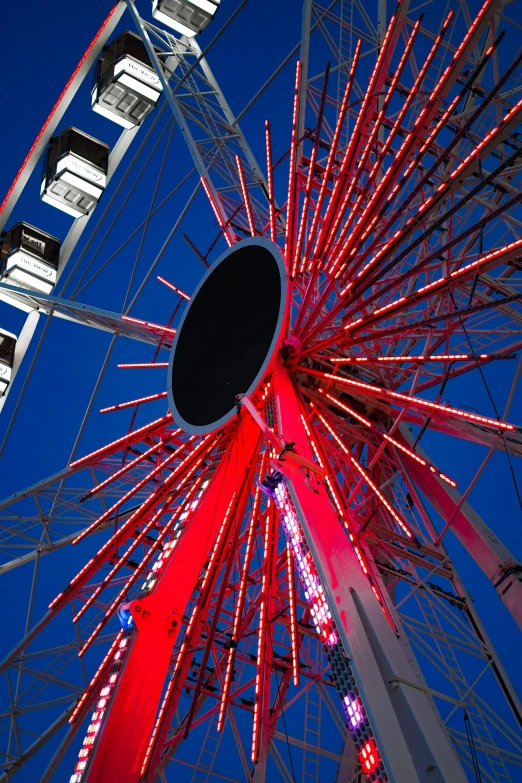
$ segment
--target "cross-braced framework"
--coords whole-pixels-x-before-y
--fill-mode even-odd
[[[385,24],[385,7],[373,21],[361,3],[304,4],[301,58],[297,64],[288,153],[275,162],[270,123],[265,124],[266,178],[251,153],[197,45],[143,21],[131,0],[128,8],[147,45],[225,241],[231,247],[247,236],[263,235],[279,245],[286,263],[291,297],[284,339],[262,382],[250,397],[238,397],[236,416],[223,428],[202,436],[184,433],[161,404],[168,395],[155,380],[146,395],[117,399],[101,413],[129,408],[133,415],[128,432],[84,457],[74,456],[65,470],[1,503],[3,572],[34,564],[25,634],[1,664],[5,699],[5,781],[42,752],[41,781],[51,780],[67,755],[79,751],[70,781],[159,779],[289,781],[517,780],[520,775],[522,708],[444,542],[450,529],[468,549],[517,623],[522,625],[520,565],[465,500],[494,451],[519,456],[522,430],[508,421],[519,364],[505,410],[486,415],[467,408],[468,400],[444,402],[447,384],[467,373],[483,378],[486,364],[515,359],[520,347],[520,171],[519,54],[502,67],[503,8],[488,0],[472,15],[463,3],[418,15],[402,1]],[[122,372],[165,368],[161,348],[169,348],[176,334],[176,313],[191,297],[162,277],[174,296],[173,317],[164,325],[81,306],[70,300],[8,291],[14,302],[154,344],[150,361],[122,364]],[[434,464],[419,443],[428,429],[489,449],[481,466],[464,494],[442,464]],[[77,551],[91,541],[96,547],[35,624],[32,614],[41,558],[70,545]],[[142,425],[135,416],[160,406],[158,417]],[[57,619],[63,610],[72,612],[72,636]],[[275,197],[281,168],[288,169],[287,188]],[[330,52],[331,63],[316,76],[311,72]]]

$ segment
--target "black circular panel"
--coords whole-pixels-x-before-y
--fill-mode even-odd
[[[187,431],[200,433],[210,431],[223,424],[235,414],[237,394],[250,392],[261,379],[269,362],[281,328],[286,301],[286,283],[284,263],[276,245],[261,237],[243,241],[229,250],[220,258],[203,279],[188,307],[173,345],[169,371],[169,399],[176,422]]]

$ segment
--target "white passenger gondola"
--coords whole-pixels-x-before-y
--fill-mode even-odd
[[[0,397],[4,395],[10,383],[12,374],[12,370],[14,362],[17,337],[13,334],[5,330],[0,328]]]
[[[142,40],[132,32],[126,31],[104,49],[98,61],[95,73],[95,82],[92,92],[92,107],[94,111],[128,129],[132,128],[140,124],[157,103],[161,94],[162,86],[158,77],[153,68]]]
[[[60,246],[60,240],[24,222],[20,222],[0,235],[0,278],[8,283],[48,294],[52,291],[57,279],[57,275]]]
[[[42,200],[66,212],[76,218],[87,214],[96,206],[106,186],[109,154],[108,146],[76,128],[70,127],[52,139],[47,151],[44,173],[41,185],[41,196]]]
[[[191,38],[201,32],[212,20],[219,6],[220,0],[153,0],[152,14],[155,19],[171,27],[178,32]]]

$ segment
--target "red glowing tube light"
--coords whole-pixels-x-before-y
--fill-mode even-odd
[[[117,2],[112,8],[73,72],[67,83],[59,96],[45,122],[28,152],[7,193],[0,206],[0,213],[3,211],[14,189],[30,159],[33,152],[37,146],[45,131],[72,83],[104,30],[110,21],[119,4]]]
[[[309,206],[317,153],[317,145],[314,144],[312,151],[305,189],[305,193],[302,207],[301,218],[299,226],[298,237],[295,253],[295,258],[297,264],[299,262],[301,254],[304,236],[307,225],[307,217]],[[299,265],[299,272],[303,272],[305,265],[304,256]]]
[[[233,243],[216,203],[208,185],[204,177],[201,177],[201,182],[216,217],[218,223],[223,233],[225,239],[229,247],[231,247]]]
[[[163,460],[160,464],[156,466],[142,479],[126,493],[110,508],[105,512],[94,522],[73,540],[73,544],[76,544],[84,538],[93,530],[113,514],[118,508],[135,494],[179,455],[191,441],[194,437],[193,435],[187,442],[181,445],[178,449]]]
[[[313,218],[306,250],[303,259],[303,265],[306,265],[309,259],[314,237],[316,232],[328,184],[331,174],[333,162],[336,154],[339,140],[344,121],[353,84],[358,61],[362,44],[362,39],[358,39],[347,82],[340,110],[338,115],[333,138],[329,152],[323,180],[320,190]]]
[[[103,557],[107,558],[111,549],[117,541],[123,538],[139,516],[147,513],[151,507],[161,499],[163,495],[167,494],[172,484],[177,480],[189,461],[194,459],[205,446],[205,453],[215,445],[215,441],[208,442],[212,435],[207,435],[194,449],[175,469],[165,481],[161,488],[153,492],[129,518],[82,568],[69,584],[66,590],[57,595],[48,607],[52,609],[71,588],[79,586],[78,582],[85,582],[89,577],[91,570],[97,567]],[[174,458],[182,449],[178,449],[172,456]],[[204,457],[200,457],[198,461],[202,461]]]
[[[338,644],[342,646],[335,624],[328,607],[323,591],[294,506],[285,481],[281,475],[279,482],[274,488],[275,505],[281,516],[282,524],[292,551],[299,575],[304,584],[305,596],[311,607],[312,618],[328,656],[330,647]],[[365,711],[355,682],[349,666],[346,664],[347,679],[352,680],[342,693],[342,704],[356,748],[362,754],[363,749],[369,744],[376,765],[371,767],[373,772],[378,766],[384,769],[376,750],[375,741],[371,733],[365,726]],[[375,588],[372,584],[373,591],[380,603],[385,615],[386,613]],[[326,638],[323,632],[326,628],[331,631],[330,636]],[[368,760],[370,758],[368,749],[366,749]],[[364,564],[359,553],[359,561]],[[348,661],[347,657],[342,659]]]
[[[515,354],[433,354],[431,355],[417,355],[397,356],[375,357],[336,357],[328,358],[329,362],[338,364],[361,363],[375,364],[378,363],[403,363],[416,362],[414,363],[429,361],[435,362],[448,361],[466,361],[478,359],[485,360],[510,359],[515,358]]]
[[[364,774],[368,777],[380,764],[380,756],[373,739],[369,739],[362,747],[358,757]]]
[[[321,582],[310,551],[307,544],[296,513],[291,502],[284,482],[283,481],[274,489],[276,506],[281,515],[281,519],[304,590],[305,597],[310,606],[312,620],[322,643],[328,647],[337,643],[339,637]]]
[[[312,437],[310,429],[306,420],[305,416],[301,412],[301,419],[304,427],[317,460],[320,467],[324,468],[324,465],[319,453],[318,449]]]
[[[463,277],[476,270],[485,264],[492,263],[510,255],[516,256],[522,247],[522,240],[517,240],[494,250],[464,266],[454,270],[446,277],[441,277],[428,283],[415,291],[406,298],[407,302],[421,301],[424,297],[419,298],[419,295],[427,292],[431,295],[435,289],[440,289],[448,285],[452,279]],[[391,243],[401,232],[397,231],[389,242],[386,242],[376,254],[371,262],[370,262],[359,272],[358,277],[377,262],[389,247]],[[388,307],[399,303],[397,301],[389,304]],[[350,328],[355,324],[349,324],[346,328]],[[375,313],[375,311],[367,317],[372,317]],[[359,323],[360,319],[355,323]]]
[[[369,384],[326,373],[319,373],[307,369],[307,371],[322,377],[354,387],[364,389],[376,396],[390,398],[400,400],[415,406],[419,406],[433,410],[451,414],[461,418],[477,422],[495,428],[513,431],[515,426],[508,423],[464,411],[397,392],[380,388]]]
[[[248,577],[253,549],[254,538],[261,488],[256,487],[249,524],[246,549],[243,566],[240,578],[240,584],[235,609],[232,637],[232,642],[237,643],[238,639],[239,626],[241,619],[246,591]],[[236,644],[231,645],[229,650],[217,725],[217,731],[220,732],[223,727],[225,711],[227,704],[232,675]],[[266,450],[263,455],[262,463],[260,472],[263,476]]]
[[[120,630],[92,679],[88,687],[83,694],[70,716],[68,720],[70,724],[74,723],[93,690],[100,680],[105,670],[106,665],[117,647],[123,635],[124,631]]]
[[[162,392],[155,394],[140,398],[115,405],[100,409],[100,413],[104,413],[122,409],[147,402],[167,397],[168,392]]]
[[[112,656],[111,672],[102,689],[89,725],[81,748],[78,755],[78,760],[74,768],[74,773],[71,777],[69,783],[78,783],[82,781],[85,770],[90,759],[103,721],[108,711],[108,704],[115,689],[130,642],[130,637],[117,637],[116,651]],[[110,653],[115,648],[113,644]]]
[[[454,487],[456,487],[457,483],[441,472],[437,470],[434,466],[427,462],[405,446],[397,441],[386,433],[384,433],[373,423],[359,414],[354,410],[345,404],[341,403],[337,398],[321,389],[318,391],[335,404],[335,406],[343,410],[370,429],[375,432],[405,453],[413,459],[423,466],[428,467],[431,471],[435,473],[444,481]],[[312,407],[315,407],[312,402]]]
[[[242,195],[247,215],[250,232],[251,236],[255,236],[256,233],[250,197],[246,184],[242,163],[240,157],[236,154],[236,164],[239,176]]]
[[[149,743],[143,762],[141,770],[141,777],[145,774],[149,762],[159,729],[173,690],[176,681],[174,677],[175,671],[169,682],[151,735]],[[178,656],[177,661],[179,661],[183,651],[184,651],[184,645],[183,643]]]
[[[377,206],[384,194],[390,178],[397,175],[418,136],[437,110],[437,102],[445,87],[450,88],[448,80],[452,68],[448,67],[433,91],[428,102],[415,122],[413,130],[407,135],[395,156],[392,164],[383,177],[358,221],[356,225],[363,226],[362,218]],[[446,30],[453,15],[451,12],[446,19],[441,32],[434,44],[426,62],[418,77],[410,94],[397,118],[394,128],[401,121],[415,95],[438,48],[440,41]],[[354,231],[341,251],[341,256],[344,258],[349,248],[353,246],[355,239],[359,239],[359,231]],[[382,161],[379,157],[369,177],[375,176]],[[338,275],[342,273],[346,267],[346,261],[339,270]]]
[[[293,681],[295,686],[299,686],[299,663],[298,646],[296,600],[293,554],[288,540],[286,545],[287,557],[287,576],[289,600],[290,627],[290,631],[292,654],[292,661]]]
[[[269,212],[270,231],[272,241],[276,242],[276,227],[275,206],[273,186],[272,152],[271,141],[270,122],[266,120],[265,125],[266,154],[267,162],[267,182],[268,190]]]
[[[181,511],[185,508],[192,493],[199,483],[188,492],[184,505],[174,513],[170,520],[163,528],[149,551],[143,558],[138,568],[130,577],[108,608],[105,614],[79,652],[79,657],[83,656],[92,643],[118,606],[124,600],[133,584],[142,574],[143,569],[162,544],[167,534],[173,531],[174,526],[183,515]],[[179,522],[174,529],[174,533],[177,533],[176,537],[166,544],[162,553],[153,567],[154,582],[157,578],[157,570],[163,566],[177,543],[181,530]],[[154,523],[166,510],[166,506],[154,516]],[[203,460],[201,457],[198,462],[193,468],[190,473],[194,471]],[[150,589],[154,583],[146,584],[145,588]]]
[[[406,297],[402,297],[386,305],[386,313],[389,317],[394,309],[404,310],[411,304],[420,302],[430,297],[434,292],[449,288],[454,280],[459,280],[471,276],[480,269],[486,268],[490,265],[494,265],[502,260],[507,261],[511,258],[516,258],[522,250],[522,238],[492,251],[448,274],[426,284]],[[326,348],[330,345],[338,342],[338,337],[334,336],[320,342],[303,352],[303,355],[317,352]],[[361,324],[368,325],[375,315],[375,310],[365,318],[361,317],[343,326],[345,331],[351,331]],[[377,255],[381,253],[387,246],[385,245]]]
[[[395,14],[391,18],[365,94],[361,108],[343,160],[325,216],[322,229],[314,250],[314,257],[327,254],[335,239],[336,222],[332,230],[330,225],[333,215],[337,213],[338,202],[341,197],[346,175],[350,175],[356,158],[356,149],[361,143],[361,130],[366,118],[368,108],[376,90],[376,83],[381,69],[381,65],[387,54],[387,46],[390,35],[395,23]]]
[[[345,404],[340,402],[337,398],[321,389],[318,391],[325,396],[334,403],[338,407],[348,413],[357,420],[372,430],[374,427],[373,423],[367,419]]]
[[[165,445],[164,441],[160,441],[138,456],[129,463],[111,475],[107,479],[96,485],[88,494],[89,498],[113,481],[120,477],[161,448]],[[179,433],[182,430],[178,430]]]
[[[295,277],[297,270],[297,259],[293,254],[293,248],[295,228],[295,203],[297,182],[296,167],[297,137],[297,123],[299,103],[300,69],[302,64],[298,61],[296,67],[295,87],[292,126],[292,137],[291,141],[287,206],[287,216],[284,255],[289,265],[291,264],[291,278]]]
[[[150,434],[157,429],[169,423],[173,416],[169,411],[166,415],[147,424],[140,428],[129,433],[77,460],[70,463],[70,467],[77,467],[93,459],[99,460],[102,456],[111,454],[118,450],[120,446],[125,447],[137,440],[142,440],[138,437],[146,433]]]
[[[164,278],[158,275],[157,278],[158,280],[177,294],[181,297],[190,302],[191,297],[176,286],[171,283]]]
[[[317,411],[317,416],[340,447],[344,453],[350,460],[356,470],[370,487],[388,511],[392,517],[403,530],[409,538],[412,538],[412,533],[406,524],[387,500],[380,490],[357,460],[353,456],[351,452],[339,437],[324,417]]]
[[[393,518],[406,534],[409,538],[413,538],[412,533],[408,527],[384,496],[365,470],[355,458],[350,454],[350,459],[352,463],[364,480],[371,488],[388,511]]]
[[[173,335],[176,335],[176,330],[168,327],[139,319],[132,317],[124,315],[122,319],[129,322],[134,323],[156,330],[169,333]]]
[[[114,565],[85,603],[73,618],[73,623],[76,623],[83,615],[110,582],[116,572],[120,569],[127,559],[139,545],[161,517],[167,510],[167,506],[164,506],[156,513],[133,541],[124,553],[119,557]],[[141,572],[144,565],[143,561],[134,573]]]
[[[265,658],[265,632],[267,624],[267,616],[268,608],[266,599],[270,566],[269,551],[269,547],[272,529],[272,514],[268,504],[265,522],[264,549],[264,565],[261,588],[261,600],[259,613],[257,663],[255,685],[255,700],[253,718],[253,728],[252,737],[251,760],[255,763],[258,755],[260,734],[260,714],[262,695],[262,681],[264,672]]]
[[[212,567],[215,561],[220,548],[221,541],[226,527],[230,517],[236,495],[236,493],[234,492],[222,522],[216,539],[212,551],[204,578],[201,585],[201,593],[205,589],[212,571]]]
[[[419,17],[413,28],[404,50],[390,83],[388,90],[373,126],[363,153],[357,164],[355,173],[347,190],[333,226],[332,233],[335,234],[343,218],[350,199],[359,181],[358,173],[364,171],[368,159],[372,150],[386,112],[393,96],[396,87],[414,43],[423,17]],[[356,204],[346,222],[332,251],[334,258],[338,248],[343,242],[348,232],[350,226],[357,212],[357,208],[367,192],[368,186],[366,186],[358,197]],[[330,267],[330,274],[335,271],[337,260]]]
[[[500,126],[493,128],[475,148],[459,165],[450,175],[450,182],[459,176],[463,176],[465,171],[476,167],[480,158],[486,155],[488,146],[496,137],[505,133],[505,123],[511,121],[516,114],[522,110],[522,100],[504,117]],[[429,210],[431,212],[446,195],[441,193],[449,186],[449,181],[440,184],[435,195],[427,199],[421,206],[414,221],[409,220],[402,231],[396,232],[392,242],[387,243],[368,265],[364,266],[364,271],[375,264],[377,257],[381,257],[385,248],[388,256],[397,245],[404,242],[407,235],[411,233],[416,227],[419,217]],[[439,131],[446,123],[461,98],[460,93],[454,99],[439,120],[422,146],[417,157],[411,161],[404,173],[401,182],[405,180],[415,168],[420,158],[429,148]],[[413,199],[420,190],[419,184],[409,197]],[[359,241],[363,242],[369,232],[370,226],[361,237]],[[378,236],[383,234],[382,228]],[[378,240],[376,236],[373,245]],[[397,185],[392,194],[398,189]],[[369,248],[365,256],[370,252]]]
[[[412,89],[398,115],[390,131],[383,148],[377,158],[368,180],[367,187],[371,184],[376,176],[391,146],[393,140],[402,127],[402,122],[436,54],[455,12],[450,11],[442,27],[441,32],[436,38],[431,50],[415,81]],[[324,303],[335,281],[333,278],[319,299],[308,321],[311,325],[315,322],[315,317]],[[346,240],[340,252],[343,256],[352,246],[353,235]],[[334,277],[338,278],[347,266],[345,261]],[[310,336],[321,330],[321,324],[311,328]],[[344,296],[354,283],[349,281],[341,295]],[[341,302],[332,310],[331,317],[343,306]],[[353,213],[357,212],[354,206]],[[333,263],[337,266],[335,258]],[[305,328],[305,333],[310,330]],[[351,255],[356,251],[352,250]]]
[[[149,362],[147,363],[130,363],[118,364],[117,367],[125,369],[134,368],[168,368],[168,362]]]

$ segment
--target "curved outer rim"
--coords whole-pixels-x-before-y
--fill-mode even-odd
[[[272,241],[264,237],[249,237],[233,245],[221,254],[208,270],[204,274],[193,293],[181,318],[172,346],[169,360],[167,386],[169,407],[175,423],[188,434],[207,434],[218,430],[230,421],[237,414],[235,405],[223,416],[211,425],[201,426],[194,426],[187,422],[180,414],[174,402],[172,387],[172,375],[174,358],[178,339],[192,302],[196,297],[200,289],[216,268],[220,264],[230,255],[242,247],[249,245],[262,246],[269,250],[277,263],[280,272],[281,294],[278,318],[272,341],[264,361],[254,380],[244,392],[248,396],[257,388],[275,355],[283,336],[283,327],[285,323],[288,310],[288,297],[289,289],[287,268],[280,248]]]

